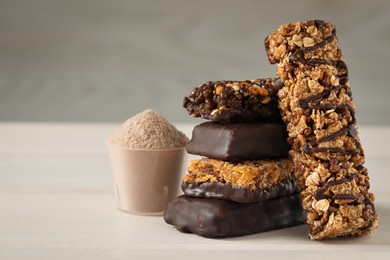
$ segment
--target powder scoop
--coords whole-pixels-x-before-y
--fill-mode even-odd
[[[149,109],[136,115],[128,120],[112,135],[107,140],[114,183],[114,187],[117,199],[119,210],[135,214],[146,215],[162,215],[168,202],[177,196],[181,179],[185,150],[185,146],[188,141],[186,136],[155,111]]]

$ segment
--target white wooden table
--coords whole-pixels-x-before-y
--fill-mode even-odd
[[[112,124],[58,124],[2,123],[0,125],[0,259],[173,259],[259,259],[372,259],[390,259],[390,192],[388,187],[390,180],[390,127],[361,127],[360,131],[363,144],[366,150],[367,162],[371,178],[372,190],[376,195],[376,207],[380,215],[380,224],[378,229],[369,236],[355,239],[340,239],[320,242],[308,240],[306,236],[306,225],[242,237],[225,239],[207,239],[191,234],[180,233],[164,222],[162,217],[145,217],[129,215],[116,210],[115,199],[113,195],[109,163],[104,140],[118,125]],[[177,125],[189,135],[193,125]]]

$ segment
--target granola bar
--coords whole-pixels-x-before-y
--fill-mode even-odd
[[[218,198],[240,202],[247,203],[264,200],[293,193],[296,189],[296,182],[293,175],[293,165],[291,159],[244,161],[240,163],[235,163],[206,158],[191,161],[188,166],[188,173],[183,177],[182,188],[183,192],[187,195],[198,197]]]
[[[370,185],[367,170],[363,165],[364,161],[364,152],[358,134],[355,113],[356,112],[349,83],[347,66],[342,60],[342,54],[338,46],[335,27],[330,23],[318,20],[304,22],[290,23],[281,26],[273,33],[265,39],[265,45],[270,63],[277,63],[277,73],[284,85],[278,93],[280,110],[289,134],[289,142],[292,148],[290,154],[293,160],[297,178],[302,189],[302,205],[307,214],[307,222],[309,226],[309,237],[313,239],[323,239],[341,236],[353,236],[366,235],[378,225],[378,215],[373,204],[374,196],[369,190]]]
[[[280,114],[278,110],[278,103],[276,94],[277,89],[281,87],[281,82],[271,78],[265,79],[247,80],[235,81],[227,80],[208,82],[200,85],[193,90],[189,96],[184,98],[183,106],[189,113],[193,117],[198,117],[224,123],[261,121],[265,120],[270,121],[280,121]]]

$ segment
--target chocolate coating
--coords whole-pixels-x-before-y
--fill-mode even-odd
[[[256,190],[251,190],[247,188],[243,187],[233,186],[227,183],[200,183],[194,182],[190,183],[182,182],[182,189],[184,193],[189,196],[197,197],[201,197],[222,199],[234,201],[244,203],[249,203],[271,199],[277,197],[293,194],[295,190],[296,192],[297,184],[295,180],[286,180],[286,181],[279,183],[275,185],[269,189],[263,190],[262,189]]]
[[[254,203],[241,203],[217,199],[197,198],[183,195],[175,199],[168,204],[164,214],[164,219],[167,223],[175,226],[180,232],[191,233],[206,237],[230,237],[247,235],[277,229],[298,225],[303,223],[301,202],[301,198],[299,194],[292,195]]]
[[[223,124],[215,122],[207,122],[196,126],[193,131],[191,141],[186,145],[187,153],[199,155],[216,159],[228,161],[234,161],[258,159],[286,156],[290,148],[287,142],[287,134],[285,125],[277,123],[245,123]]]

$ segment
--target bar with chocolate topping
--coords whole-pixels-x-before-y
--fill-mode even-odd
[[[233,80],[210,81],[200,85],[194,89],[189,96],[184,98],[183,106],[189,113],[193,117],[198,117],[223,123],[263,121],[280,121],[280,114],[278,110],[278,105],[276,93],[281,86],[280,80],[275,83],[275,78],[267,78],[265,79],[247,80],[231,81]]]
[[[281,26],[265,39],[266,51],[271,64],[277,63],[277,73],[284,86],[278,91],[279,105],[283,120],[286,124],[289,135],[289,142],[292,148],[290,154],[293,160],[296,174],[301,190],[303,208],[307,213],[307,222],[309,226],[309,237],[313,239],[324,239],[342,236],[353,236],[366,235],[378,225],[378,215],[373,204],[374,196],[369,190],[370,185],[367,170],[364,166],[364,152],[358,134],[355,113],[356,111],[349,82],[347,65],[342,60],[342,54],[338,46],[335,27],[330,23],[318,20],[311,20],[305,22],[289,23]]]
[[[182,189],[185,194],[196,197],[219,198],[244,203],[248,203],[265,200],[294,193],[297,187],[293,172],[293,165],[291,160],[286,158],[275,160],[257,160],[245,161],[238,163],[227,162],[208,158],[203,158],[199,160],[192,160],[188,166],[188,173],[184,176],[182,184]]]

